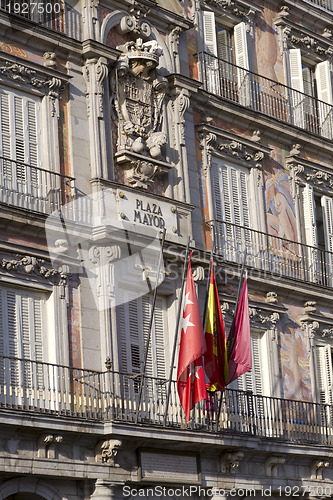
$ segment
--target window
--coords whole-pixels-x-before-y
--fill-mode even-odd
[[[119,366],[121,372],[126,375],[143,373],[145,349],[149,333],[152,302],[152,295],[147,295],[137,298],[136,293],[125,290],[120,290],[119,294],[122,304],[117,307]],[[166,299],[162,296],[157,296],[155,307],[153,324],[145,374],[148,378],[145,382],[145,387],[146,395],[153,395],[155,386],[156,394],[166,391],[165,384],[162,385],[152,379],[157,378],[165,380],[167,376],[167,326]],[[133,396],[139,391],[140,378],[134,379],[131,388],[134,392]]]
[[[33,96],[2,87],[0,92],[0,183],[2,188],[1,195],[1,201],[26,208],[34,208],[33,200],[37,198],[40,187],[39,172],[40,161],[39,157],[40,131],[39,120],[40,100]]]
[[[302,223],[303,237],[305,243],[310,246],[306,249],[305,256],[308,261],[308,267],[310,274],[310,280],[328,284],[332,284],[332,267],[333,263],[332,259],[333,255],[333,198],[314,191],[313,185],[307,184],[301,189],[302,211]]]
[[[204,67],[202,71],[206,85],[206,89],[210,92],[239,102],[244,105],[249,105],[250,99],[250,82],[248,70],[250,69],[248,46],[248,33],[244,22],[239,23],[232,28],[224,27],[216,23],[214,12],[203,11],[203,37],[204,57],[202,63]]]
[[[317,345],[316,350],[316,363],[317,367],[316,374],[317,381],[318,401],[321,405],[330,405],[330,407],[324,406],[321,408],[320,413],[321,425],[327,426],[331,426],[333,422],[333,409],[332,411],[333,398],[332,394],[333,388],[333,371],[332,348],[330,345],[320,346]]]
[[[36,398],[37,390],[42,388],[51,381],[44,379],[44,368],[41,362],[45,361],[47,345],[45,344],[47,327],[46,316],[46,296],[42,293],[11,287],[0,286],[0,384],[2,388],[0,398],[2,402],[17,404],[32,404],[32,399]]]
[[[293,90],[298,91],[291,94],[291,104],[294,124],[315,133],[331,138],[332,114],[333,95],[332,90],[332,80],[330,64],[329,60],[312,64],[304,59],[300,49],[291,49],[288,51],[289,63],[289,84]]]
[[[227,260],[238,262],[242,262],[245,248],[251,252],[251,232],[245,229],[251,227],[251,215],[249,205],[249,187],[250,177],[248,169],[221,161],[214,161],[212,167],[212,188],[215,212],[215,242],[219,250]]]

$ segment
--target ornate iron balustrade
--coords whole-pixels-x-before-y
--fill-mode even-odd
[[[332,444],[333,440],[332,420],[333,416],[333,406],[303,401],[297,401],[258,395],[248,392],[227,389],[220,402],[220,395],[211,395],[209,400],[201,402],[192,412],[192,417],[189,423],[185,424],[184,415],[178,398],[176,381],[172,381],[170,402],[165,423],[164,419],[168,382],[164,379],[145,377],[142,399],[138,408],[140,375],[131,375],[111,371],[101,372],[10,357],[0,357],[0,408],[9,409],[54,415],[60,415],[97,421],[115,421],[137,423],[148,426],[195,430],[210,433],[243,434],[259,437],[320,444]]]
[[[306,0],[307,3],[310,3],[320,7],[328,11],[333,12],[333,4],[332,0]]]
[[[333,287],[333,254],[328,251],[285,239],[245,227],[217,220],[210,221],[213,227],[215,248],[215,252],[222,256],[225,261],[242,264],[244,259],[245,249],[247,250],[246,264],[250,267],[278,276],[326,287]]]
[[[275,81],[264,77],[211,55],[202,52],[198,55],[204,89],[219,96],[255,111],[308,131],[316,135],[331,139],[333,138],[333,106]]]
[[[0,0],[0,10],[4,11],[10,14],[17,15],[31,21],[50,29],[63,33],[72,38],[81,40],[81,14],[62,0]]]
[[[56,173],[40,168],[34,167],[24,163],[0,157],[0,202],[13,206],[30,210],[45,214],[49,214],[75,199],[75,193],[74,178]]]

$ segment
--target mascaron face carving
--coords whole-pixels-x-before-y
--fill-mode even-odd
[[[167,87],[167,82],[166,78],[159,76],[157,70],[160,55],[164,52],[155,40],[144,42],[139,38],[135,41],[129,42],[117,48],[123,51],[117,62],[114,93],[115,97],[115,107],[118,118],[118,138],[117,151],[129,151],[155,159],[160,160],[162,156],[162,147],[166,142],[165,134],[161,130],[162,118],[161,110]]]

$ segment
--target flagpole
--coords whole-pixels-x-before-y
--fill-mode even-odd
[[[240,276],[239,280],[237,293],[235,307],[235,314],[236,316],[236,313],[239,301],[241,289],[241,285],[244,273],[247,255],[247,248],[245,248],[244,259],[242,265]],[[218,424],[221,412],[223,399],[223,394],[221,391],[221,394],[218,411],[216,423],[216,433],[218,430]],[[229,354],[231,343],[228,336],[227,346],[227,350],[228,354]],[[231,327],[229,333],[231,332],[232,326]],[[235,316],[234,315],[233,323],[235,318]]]
[[[204,305],[203,324],[203,329],[205,333],[207,309],[208,305],[208,300],[210,285],[210,280],[211,270],[213,263],[213,255],[214,245],[214,241],[211,236],[211,250],[210,254],[209,267],[207,284],[206,289],[206,293]]]
[[[163,257],[163,251],[166,233],[166,228],[164,227],[162,236],[161,245],[161,249],[158,263],[156,280],[156,284],[153,297],[151,314],[150,319],[149,329],[147,341],[144,358],[143,373],[142,371],[141,375],[138,404],[137,408],[136,413],[135,421],[138,422],[138,418],[139,414],[143,390],[144,380],[146,369],[148,357],[149,348],[151,337],[154,318],[155,307],[157,295],[157,290],[159,283],[160,274]]]
[[[168,384],[168,388],[164,418],[164,427],[166,424],[167,415],[170,398],[171,386],[171,382],[174,365],[177,343],[178,337],[178,333],[180,321],[182,302],[184,289],[185,285],[186,275],[186,270],[189,250],[190,240],[190,236],[188,236],[187,244],[186,248],[184,264],[181,289],[179,299],[177,318],[175,332],[173,348],[170,369]]]

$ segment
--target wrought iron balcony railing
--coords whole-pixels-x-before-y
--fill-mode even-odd
[[[49,214],[75,199],[75,193],[74,178],[56,173],[2,157],[0,157],[0,202],[13,206],[26,209],[40,213]]]
[[[193,411],[191,421],[186,425],[177,393],[176,381],[171,382],[170,404],[166,412],[166,401],[168,382],[164,379],[145,377],[141,404],[138,408],[140,375],[132,375],[109,371],[100,372],[10,357],[0,357],[0,408],[9,409],[54,415],[60,415],[97,421],[115,421],[137,423],[148,426],[198,430],[209,433],[245,434],[259,437],[320,444],[333,444],[333,407],[329,405],[275,398],[236,390],[226,390],[220,405],[219,395],[212,395],[209,399],[198,404]]]
[[[199,53],[199,61],[204,88],[208,91],[252,110],[306,130],[316,135],[331,139],[333,138],[333,106],[275,81],[264,77],[206,53]]]
[[[245,227],[217,220],[210,221],[213,227],[215,251],[228,262],[242,264],[246,248],[247,253],[246,260],[247,266],[278,276],[326,287],[333,287],[333,253],[325,250],[313,247]]]
[[[62,0],[0,0],[0,10],[4,11],[15,16],[16,15],[20,17],[36,23],[45,27],[67,35],[67,36],[81,41],[81,22],[82,24],[81,14],[74,8]]]
[[[331,0],[306,0],[306,2],[313,4],[324,9],[328,11],[333,12],[333,1]]]

